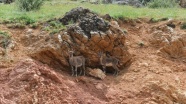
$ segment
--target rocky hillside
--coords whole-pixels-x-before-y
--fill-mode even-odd
[[[81,8],[75,8],[68,12],[65,16],[55,20],[67,26],[67,29],[62,29],[60,33],[50,35],[50,33],[42,29],[43,26],[48,26],[47,22],[40,24],[39,28],[33,29],[27,27],[23,29],[15,28],[10,28],[5,24],[0,24],[0,31],[5,31],[0,34],[0,104],[24,104],[26,103],[37,104],[47,103],[52,104],[107,104],[151,104],[186,104],[186,77],[185,73],[186,67],[186,52],[185,48],[186,42],[185,31],[180,28],[183,23],[182,21],[167,19],[158,20],[158,22],[151,19],[137,19],[133,20],[127,19],[114,20],[108,15],[100,16],[87,9]],[[77,77],[71,76],[71,68],[68,61],[69,59],[68,50],[74,50],[74,56],[83,55],[86,59],[86,76],[79,76]],[[99,63],[99,58],[97,53],[101,51],[108,57],[116,57],[120,62],[119,68],[120,72],[118,76],[113,76],[113,68],[108,68],[106,75],[100,70],[102,68]]]

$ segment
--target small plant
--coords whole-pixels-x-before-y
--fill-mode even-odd
[[[13,24],[7,24],[7,27],[9,28],[13,28],[16,29],[14,28],[24,29],[26,26],[23,24],[19,23],[15,23]]]
[[[142,41],[137,44],[141,47],[143,47],[145,45],[143,41]]]
[[[2,24],[6,24],[13,23],[13,21],[9,20],[4,20],[3,19]]]
[[[50,28],[49,27],[45,27],[41,29],[45,31],[50,31]]]
[[[181,25],[181,29],[186,29],[186,22],[185,22]]]
[[[6,49],[7,47],[10,42],[10,35],[9,37],[8,33],[0,31],[0,46]]]
[[[31,18],[26,15],[23,16],[18,17],[14,18],[10,18],[9,20],[4,20],[3,22],[5,25],[6,23],[8,27],[11,28],[18,28],[22,29],[26,27],[26,25],[32,25],[33,23],[33,26],[36,21],[35,20]]]
[[[118,19],[122,20],[125,19],[123,15],[118,15],[113,17],[115,18],[113,19]]]
[[[37,22],[35,20],[26,15],[23,15],[25,16],[21,16],[16,18],[11,18],[10,21],[14,23],[21,23],[27,25]]]
[[[30,25],[31,28],[36,29],[37,28],[39,24],[38,23],[34,23]]]
[[[16,6],[17,6],[19,10],[24,11],[29,11],[36,10],[40,9],[40,8],[43,4],[45,0],[16,0]]]
[[[123,33],[127,34],[129,32],[125,29],[123,29]]]
[[[60,30],[56,29],[55,29],[51,31],[49,35],[51,35],[51,36],[55,34],[60,32]]]
[[[152,0],[147,4],[149,8],[171,8],[179,6],[178,5],[178,4],[176,0]]]
[[[50,24],[49,25],[55,28],[59,28],[63,25],[58,21],[52,21],[48,23]]]
[[[66,29],[66,26],[65,26],[60,22],[56,20],[51,20],[53,21],[48,22],[48,26],[46,27],[50,27],[52,29]]]
[[[165,21],[169,19],[170,18],[161,18],[159,19],[155,18],[151,18],[149,22],[154,23],[156,23],[161,21]]]
[[[154,18],[151,18],[149,22],[154,23],[160,22],[159,21],[159,20]]]
[[[66,29],[66,26],[65,26],[60,22],[56,20],[51,20],[53,21],[50,21],[46,24],[45,25],[43,28],[43,30],[51,32],[50,33],[50,35],[53,35],[60,32],[61,30]]]

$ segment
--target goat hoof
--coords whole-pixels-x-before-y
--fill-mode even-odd
[[[118,72],[117,72],[115,76],[118,76]]]
[[[72,76],[74,76],[73,72],[71,75]]]
[[[118,72],[114,72],[113,76],[114,74],[114,76],[118,76]]]

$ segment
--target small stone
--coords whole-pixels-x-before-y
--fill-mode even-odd
[[[31,29],[29,29],[25,32],[28,34],[29,34],[33,33],[33,30]]]
[[[92,76],[103,80],[106,76],[104,72],[100,69],[94,69],[88,68],[89,73],[88,74]]]
[[[5,49],[4,49],[0,47],[0,56],[6,55],[5,54]]]
[[[95,87],[100,90],[103,89],[104,86],[102,85],[104,84],[98,83]]]
[[[141,71],[138,69],[140,68],[136,68],[132,71],[137,72]]]
[[[142,66],[148,67],[149,65],[149,64],[145,62],[140,64]]]

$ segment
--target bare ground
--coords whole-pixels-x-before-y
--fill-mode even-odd
[[[127,36],[126,43],[129,51],[133,56],[132,62],[129,66],[122,70],[118,76],[112,76],[112,74],[108,73],[105,79],[101,80],[88,76],[84,76],[74,77],[70,76],[70,72],[64,71],[57,69],[52,68],[47,65],[32,59],[27,55],[26,50],[30,47],[25,47],[20,39],[27,33],[28,28],[24,29],[10,29],[5,26],[7,25],[0,25],[0,31],[6,31],[13,37],[11,37],[16,44],[13,50],[8,51],[6,55],[1,57],[0,66],[0,104],[24,104],[26,103],[33,104],[103,104],[107,103],[108,104],[186,104],[186,73],[185,75],[186,65],[184,59],[180,58],[175,59],[168,56],[159,52],[159,48],[150,43],[151,31],[154,27],[163,25],[167,23],[167,21],[163,21],[155,23],[150,23],[148,19],[138,19],[140,20],[119,21],[121,28],[127,30]],[[175,31],[181,33],[185,34],[185,31],[180,29],[180,21],[173,21],[176,25]],[[41,29],[32,30],[35,34],[39,33]],[[144,45],[140,45],[141,42]]]

